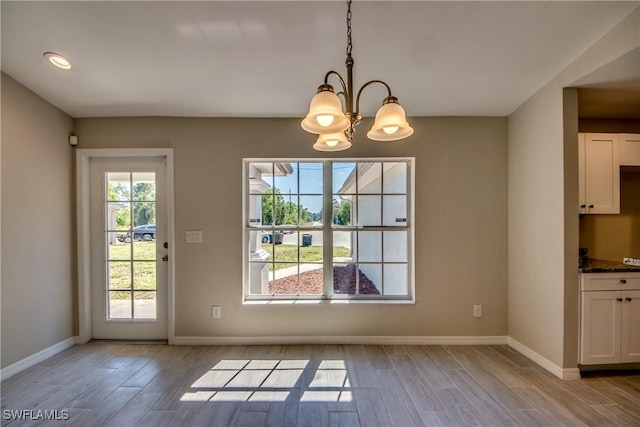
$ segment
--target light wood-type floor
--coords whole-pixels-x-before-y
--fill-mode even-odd
[[[590,373],[579,380],[561,381],[507,346],[364,346],[360,345],[278,346],[172,346],[152,344],[131,344],[95,341],[83,346],[76,346],[2,382],[2,425],[129,426],[416,426],[428,425],[541,426],[579,425],[608,426],[640,426],[640,372]],[[6,421],[7,411],[30,409],[34,417],[42,410],[68,410],[67,421],[43,422]]]

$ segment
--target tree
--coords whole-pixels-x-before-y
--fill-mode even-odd
[[[155,198],[155,187],[152,183],[146,182],[138,182],[133,187],[133,198],[136,202],[133,203],[133,211],[134,225],[155,224],[156,222],[156,204],[154,200]],[[143,201],[149,201],[147,202],[141,202]]]
[[[270,187],[262,196],[262,225],[281,225],[285,218],[285,210],[284,208],[285,204],[284,199],[278,190],[274,190]]]
[[[351,225],[351,201],[343,201],[338,207],[338,208],[334,210],[334,223],[338,225]]]
[[[286,201],[279,190],[271,188],[261,195],[262,217],[262,225],[297,225],[299,222],[302,223],[313,221],[312,216],[305,207],[290,201]]]
[[[131,192],[128,184],[110,182],[108,186],[108,200],[112,202],[121,202],[122,206],[117,209],[116,214],[116,224],[119,229],[126,229],[130,228],[132,223],[131,206],[133,207],[133,222],[134,226],[149,224],[155,224],[156,220],[155,185],[149,182],[139,182],[134,185]]]

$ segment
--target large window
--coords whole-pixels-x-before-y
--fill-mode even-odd
[[[387,300],[413,300],[413,159],[398,159],[310,160],[287,160],[259,159],[245,160],[244,247],[244,300],[301,299]]]

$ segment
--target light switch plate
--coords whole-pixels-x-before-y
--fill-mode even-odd
[[[203,239],[201,230],[188,230],[186,231],[185,232],[185,242],[188,243],[202,243]]]

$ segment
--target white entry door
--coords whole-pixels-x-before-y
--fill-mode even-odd
[[[92,337],[98,339],[166,339],[168,333],[167,296],[168,260],[166,192],[166,158],[92,158],[90,162],[91,309],[92,315]]]

